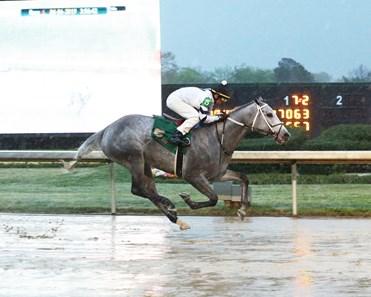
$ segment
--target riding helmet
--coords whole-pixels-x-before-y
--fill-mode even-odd
[[[224,100],[222,101],[226,101],[231,98],[232,93],[228,86],[228,84],[226,80],[223,80],[219,85],[214,88],[211,89],[212,92],[216,93],[221,96]]]

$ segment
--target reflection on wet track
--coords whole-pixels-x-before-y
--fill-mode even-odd
[[[237,218],[209,217],[188,217],[184,219],[193,229],[181,232],[163,216],[69,216],[0,214],[1,225],[0,234],[0,296],[145,296],[149,297],[172,296],[316,296],[371,296],[371,219],[306,219],[284,218],[249,218],[242,222]]]

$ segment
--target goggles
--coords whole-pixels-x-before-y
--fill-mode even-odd
[[[230,96],[224,94],[216,91],[214,90],[213,90],[214,92],[220,96],[219,100],[220,99],[222,102],[227,102],[230,98]]]

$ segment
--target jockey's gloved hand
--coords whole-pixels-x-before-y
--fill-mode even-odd
[[[224,121],[229,115],[226,113],[218,113],[217,116],[219,117],[219,121]]]

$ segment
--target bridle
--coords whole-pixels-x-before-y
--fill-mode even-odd
[[[256,131],[264,134],[272,136],[274,140],[276,140],[281,131],[283,124],[284,123],[280,122],[274,125],[271,125],[268,121],[266,117],[263,112],[263,108],[269,105],[267,104],[259,105],[259,103],[255,101],[257,107],[257,111],[251,126],[245,125],[245,124],[235,120],[230,117],[226,118],[233,123],[243,127],[252,131]],[[260,114],[270,130],[267,131],[260,129],[254,127],[258,118],[259,114]],[[274,128],[278,126],[280,126],[278,132],[274,132]]]
[[[265,103],[266,104],[260,105],[257,100],[253,101],[256,103],[257,109],[254,119],[251,126],[249,126],[230,117],[227,117],[227,120],[231,121],[233,123],[251,131],[255,131],[259,132],[263,134],[272,136],[275,141],[276,141],[280,133],[283,126],[283,124],[281,121],[275,125],[271,125],[268,121],[266,117],[263,112],[263,108],[269,105]],[[259,114],[261,115],[270,130],[267,131],[257,128],[254,127],[258,118]],[[219,138],[219,134],[217,132],[217,134],[219,141],[224,153],[228,155],[232,155],[225,149],[224,144],[224,133],[226,120],[223,124],[223,129],[221,138]],[[277,133],[273,129],[278,126],[280,126]]]

